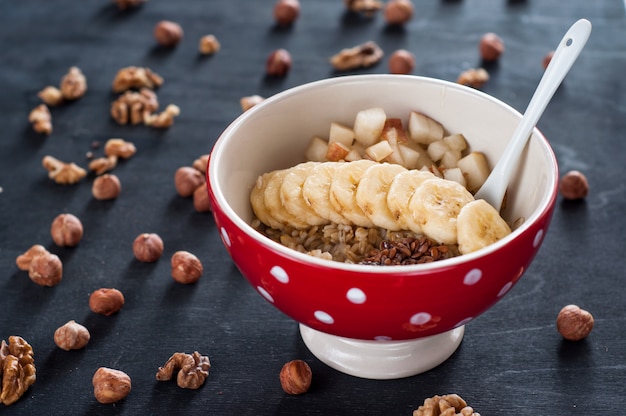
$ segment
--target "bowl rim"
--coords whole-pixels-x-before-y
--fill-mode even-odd
[[[536,210],[508,235],[500,240],[474,252],[435,262],[412,265],[398,265],[383,267],[376,265],[349,263],[328,260],[302,253],[274,241],[255,229],[235,212],[226,199],[216,180],[219,163],[224,162],[219,158],[210,157],[207,171],[209,191],[217,201],[223,213],[243,232],[261,245],[287,258],[322,268],[383,275],[430,272],[457,266],[485,257],[501,249],[526,231],[550,210],[556,197],[558,186],[558,165],[555,154],[548,141],[536,126],[532,133],[539,138],[541,145],[545,148],[552,163],[554,180],[546,185],[551,191],[543,195]],[[522,114],[511,106],[500,100],[482,91],[466,86],[441,79],[415,75],[385,74],[363,74],[359,75],[347,75],[314,81],[288,88],[269,97],[241,114],[227,126],[217,139],[210,154],[219,153],[225,142],[239,126],[243,124],[256,113],[276,102],[288,99],[292,96],[308,90],[351,82],[358,82],[400,80],[425,82],[465,91],[497,104],[521,119]]]

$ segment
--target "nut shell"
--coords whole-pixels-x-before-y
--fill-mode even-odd
[[[593,329],[594,323],[594,317],[587,311],[582,309],[576,305],[567,305],[560,310],[557,319],[556,324],[558,332],[566,339],[572,341],[578,341],[587,337]]]
[[[305,393],[309,390],[312,380],[312,371],[308,364],[302,360],[293,360],[284,364],[280,373],[280,380],[281,386],[286,393],[292,395],[297,395]]]

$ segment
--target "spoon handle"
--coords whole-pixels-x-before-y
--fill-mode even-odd
[[[475,199],[484,199],[499,211],[501,206],[504,195],[520,156],[532,132],[552,97],[584,47],[591,32],[591,23],[585,19],[580,19],[570,27],[559,44],[535,92],[532,97],[524,114],[504,152],[485,182],[475,195]]]

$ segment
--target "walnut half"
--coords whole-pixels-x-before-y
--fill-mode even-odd
[[[6,405],[10,405],[16,402],[36,380],[36,372],[33,355],[33,349],[24,339],[18,336],[10,336],[8,345],[3,339],[0,344],[0,373],[2,376],[2,382],[0,388],[0,403]]]
[[[156,380],[163,381],[171,380],[175,372],[177,372],[177,385],[182,388],[197,389],[202,386],[209,374],[210,362],[208,356],[202,356],[196,350],[193,354],[179,353],[174,353],[168,360],[164,366],[159,368],[156,374]]]
[[[381,48],[374,41],[369,41],[362,44],[341,50],[340,52],[331,57],[330,61],[334,69],[340,71],[344,71],[373,66],[382,59],[384,54]]]
[[[472,407],[468,406],[466,402],[458,394],[450,394],[442,396],[436,396],[426,399],[423,404],[418,409],[413,412],[413,416],[480,416],[480,414],[474,411]]]

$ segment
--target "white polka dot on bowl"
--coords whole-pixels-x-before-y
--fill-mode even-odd
[[[423,325],[427,323],[431,320],[432,317],[430,313],[424,312],[419,312],[410,317],[410,322],[411,324],[417,326]]]
[[[465,275],[463,283],[469,286],[473,285],[477,283],[481,280],[482,276],[482,271],[476,268],[471,270]]]
[[[540,229],[535,236],[533,243],[533,247],[538,247],[542,240],[544,234],[544,230],[542,229]]]
[[[221,231],[222,238],[226,246],[231,247],[231,243],[230,239],[226,230],[225,230],[222,226]]]
[[[357,304],[364,304],[367,298],[365,294],[361,289],[357,288],[352,288],[350,289],[349,289],[346,295],[347,299],[352,303]]]
[[[323,323],[328,324],[332,324],[335,322],[334,321],[333,317],[329,314],[323,311],[314,311],[314,315],[316,319]]]
[[[278,266],[273,266],[270,271],[270,274],[278,281],[285,284],[289,283],[289,277],[285,270],[282,268]]]
[[[257,289],[260,294],[267,300],[272,303],[274,303],[274,299],[273,298],[267,290],[260,286],[257,286]]]

